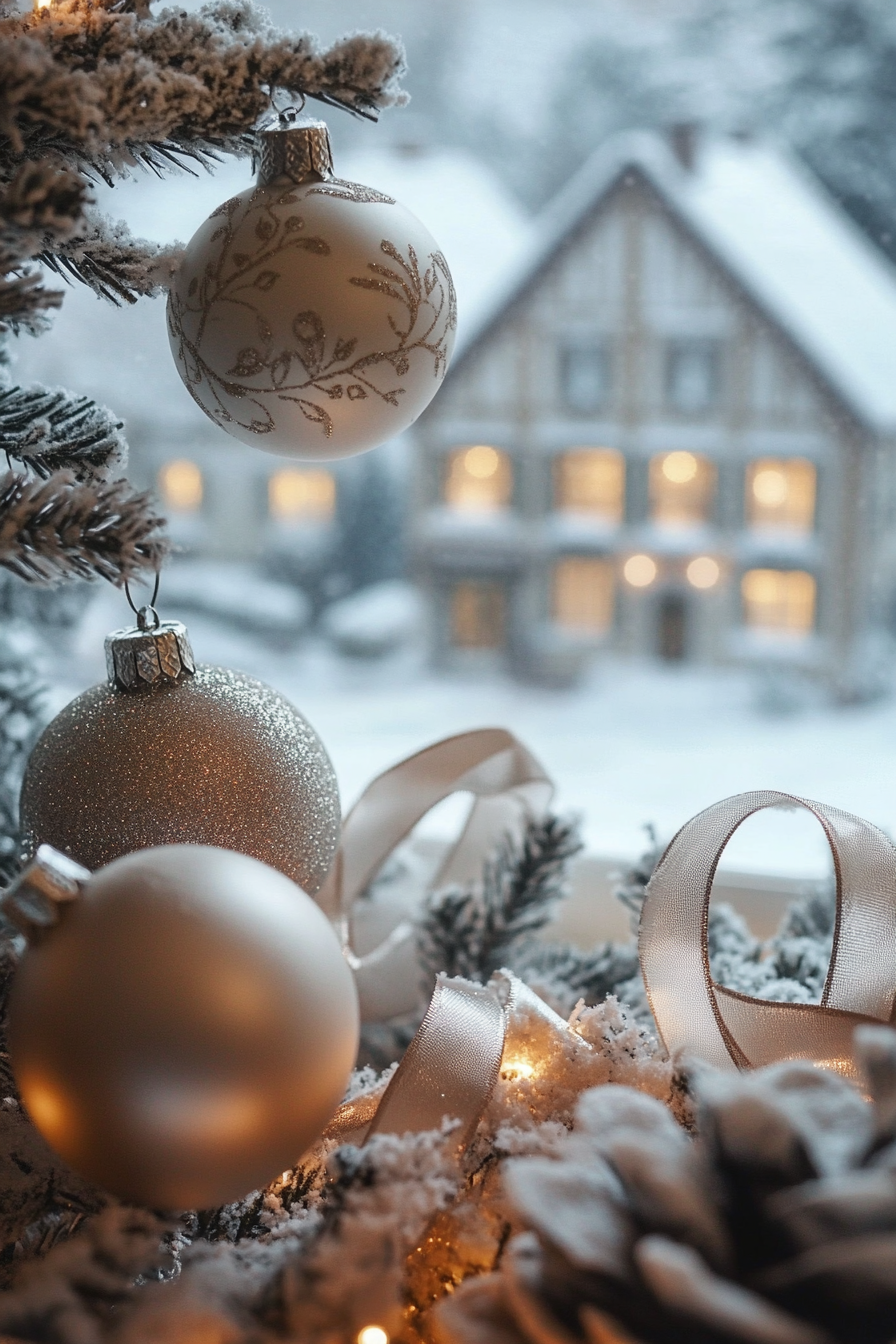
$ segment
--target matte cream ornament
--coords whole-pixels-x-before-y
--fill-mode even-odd
[[[417,218],[385,193],[334,177],[327,127],[320,121],[291,122],[283,117],[259,134],[259,182],[219,207],[193,236],[169,295],[168,328],[174,361],[191,396],[213,421],[237,439],[275,453],[305,459],[333,459],[360,453],[396,436],[416,420],[438,391],[454,346],[457,304],[449,267],[437,243]]]
[[[287,877],[251,858],[222,849],[179,845],[130,854],[92,875],[46,846],[3,900],[4,911],[31,940],[13,979],[8,1024],[10,1059],[27,1113],[49,1143],[76,1171],[123,1199],[162,1209],[207,1208],[227,1203],[267,1184],[296,1161],[321,1133],[341,1102],[357,1053],[359,1014],[353,979],[331,925],[319,907]]]
[[[312,896],[318,892],[334,859],[340,835],[340,804],[335,774],[321,740],[300,713],[277,691],[242,673],[215,666],[195,666],[186,630],[179,622],[161,622],[152,607],[142,609],[135,628],[113,632],[105,641],[109,680],[76,697],[47,727],[31,754],[22,788],[21,815],[27,856],[49,843],[92,870],[130,852],[152,846],[182,843],[211,845],[243,852],[284,873]]]

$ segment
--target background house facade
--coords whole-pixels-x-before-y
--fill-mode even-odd
[[[896,584],[893,532],[896,477],[896,274],[803,170],[758,145],[734,141],[699,142],[683,131],[674,143],[651,135],[626,135],[586,165],[546,217],[530,252],[460,350],[442,392],[419,424],[413,534],[416,571],[430,594],[436,658],[444,664],[501,658],[523,673],[563,680],[588,653],[603,647],[673,660],[774,662],[807,669],[845,697],[860,692],[869,675],[869,643],[889,622]]]

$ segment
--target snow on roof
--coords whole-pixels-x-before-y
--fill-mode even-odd
[[[338,155],[336,173],[391,193],[426,224],[445,253],[457,287],[460,331],[475,323],[507,267],[515,265],[530,241],[531,226],[525,213],[484,165],[464,151],[387,148]],[[181,385],[170,356],[162,301],[116,310],[79,285],[71,289],[50,333],[37,341],[19,341],[17,378],[73,387],[115,407],[126,418],[138,417],[162,431],[208,430],[206,420]],[[249,162],[230,160],[211,175],[169,177],[162,180],[143,176],[97,191],[100,209],[117,218],[124,218],[136,235],[162,242],[187,241],[216,206],[252,183]]]
[[[619,136],[592,157],[537,222],[537,236],[474,331],[467,328],[462,354],[471,349],[521,294],[627,169],[640,169],[670,207],[802,351],[822,377],[862,421],[883,433],[896,432],[896,271],[807,170],[790,157],[764,144],[708,137],[699,147],[694,169],[684,169],[661,136],[638,131]]]

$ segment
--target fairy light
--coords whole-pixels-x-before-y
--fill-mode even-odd
[[[380,1326],[372,1324],[364,1327],[358,1332],[356,1344],[389,1344],[389,1334]]]
[[[630,557],[626,562],[623,569],[625,579],[632,586],[638,588],[649,587],[657,577],[657,565],[651,557],[644,554],[637,554]]]
[[[527,1079],[532,1077],[535,1072],[535,1067],[530,1061],[519,1059],[515,1059],[502,1062],[501,1072],[503,1077],[507,1079],[513,1079],[520,1078]]]
[[[709,589],[716,585],[721,575],[721,570],[717,561],[708,556],[700,556],[692,560],[686,570],[688,580],[693,587],[703,590]]]
[[[686,484],[694,480],[698,473],[699,464],[695,456],[687,451],[675,451],[663,457],[662,466],[662,474],[672,484]]]

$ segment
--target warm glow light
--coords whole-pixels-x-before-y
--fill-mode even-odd
[[[509,1060],[502,1063],[501,1072],[505,1078],[531,1078],[535,1072],[535,1068],[533,1064],[525,1060]]]
[[[741,583],[745,621],[748,626],[759,630],[788,632],[802,636],[813,629],[815,618],[816,586],[814,577],[805,571],[790,570],[756,569],[745,573]]]
[[[464,466],[466,471],[475,478],[481,480],[489,479],[497,473],[500,463],[499,455],[493,447],[485,445],[480,445],[469,448],[464,456]]]
[[[389,1344],[389,1335],[382,1327],[375,1325],[369,1325],[362,1328],[357,1335],[357,1344]]]
[[[694,558],[689,564],[686,571],[688,580],[692,586],[698,589],[710,589],[718,582],[721,573],[719,564],[711,557],[702,556]]]
[[[765,468],[756,472],[753,478],[752,487],[754,498],[762,505],[768,507],[777,507],[783,505],[787,499],[788,493],[788,483],[784,472],[776,468]]]
[[[21,1077],[20,1083],[21,1091],[25,1106],[34,1123],[51,1143],[61,1143],[68,1132],[68,1109],[64,1098],[55,1087],[44,1079],[33,1076]]]
[[[203,496],[203,485],[202,474],[197,464],[187,459],[179,459],[164,464],[159,473],[159,485],[165,505],[173,510],[186,513],[195,512],[201,507]]]
[[[698,471],[698,461],[694,455],[685,451],[676,451],[665,455],[662,464],[662,473],[668,481],[674,484],[685,484],[695,479]]]
[[[624,511],[625,481],[625,463],[622,454],[615,449],[582,447],[568,450],[558,457],[555,472],[555,498],[558,509],[590,514],[611,523],[621,522]]]
[[[623,571],[626,581],[631,585],[638,588],[649,587],[657,577],[657,565],[650,556],[642,554],[632,555],[626,562]]]
[[[454,450],[449,454],[444,489],[444,498],[449,507],[467,511],[489,511],[505,507],[509,503],[512,494],[513,478],[511,460],[506,453],[489,445],[482,444]]]
[[[323,521],[332,517],[335,508],[336,496],[335,480],[329,472],[319,469],[284,468],[275,472],[270,478],[268,484],[269,509],[272,517],[279,521],[288,522],[307,520]]]
[[[813,530],[815,522],[817,474],[814,464],[803,458],[763,458],[748,464],[746,473],[747,483],[746,507],[747,521],[753,527],[777,529],[806,535]]]
[[[39,10],[42,9],[46,9],[51,8],[52,0],[35,0],[35,9]]]

